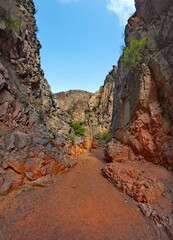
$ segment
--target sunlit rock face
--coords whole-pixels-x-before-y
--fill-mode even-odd
[[[105,82],[104,80],[104,85],[100,87],[99,91],[98,91],[90,98],[89,103],[89,109],[95,111],[90,111],[88,117],[87,115],[88,123],[91,127],[94,134],[98,134],[96,133],[99,132],[109,131],[112,119],[113,104],[114,88],[114,81],[117,71],[117,67],[113,65],[113,68],[106,77]],[[95,109],[96,106],[96,111]]]
[[[85,111],[88,107],[88,104],[89,100],[93,94],[86,91],[78,90],[69,90],[69,91],[57,93],[54,96],[57,106],[59,113],[64,119],[65,120],[69,122],[69,123],[73,121],[85,121]]]
[[[40,59],[39,54],[40,44],[36,37],[36,24],[34,16],[35,10],[34,5],[32,0],[26,1],[14,0],[8,0],[4,1],[0,1],[0,194],[5,194],[18,187],[36,180],[43,177],[48,176],[47,180],[60,173],[65,172],[73,165],[73,161],[68,158],[67,153],[69,149],[68,143],[66,138],[63,134],[68,132],[70,128],[67,124],[58,118],[55,106],[55,102],[49,86],[40,67]]]
[[[79,90],[72,90],[65,92],[56,93],[54,96],[56,103],[57,110],[61,119],[67,123],[76,122],[83,122],[87,130],[86,135],[91,141],[95,136],[100,135],[105,131],[109,131],[111,123],[112,117],[113,105],[114,83],[114,79],[116,75],[117,68],[113,66],[113,69],[107,76],[104,82],[104,85],[100,87],[98,91],[94,93],[90,93],[85,91]]]
[[[123,66],[122,62],[122,58],[120,58],[117,74],[115,81],[115,89],[113,114],[112,129],[115,139],[119,140],[124,146],[125,155],[126,155],[127,147],[140,159],[144,158],[151,162],[163,165],[169,169],[173,169],[173,56],[173,2],[170,0],[165,1],[145,0],[144,1],[136,0],[135,3],[137,10],[135,14],[129,19],[125,32],[125,40],[128,47],[132,39],[140,40],[142,38],[147,38],[150,44],[150,50],[147,57],[148,60],[144,62],[138,68],[132,68],[129,66]],[[111,158],[116,162],[117,155],[108,153]],[[119,146],[117,142],[113,140],[115,149]],[[123,157],[123,147],[121,147],[121,154]]]

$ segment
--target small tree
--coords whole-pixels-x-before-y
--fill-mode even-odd
[[[72,122],[70,125],[73,129],[76,135],[83,136],[85,135],[86,129],[83,125],[83,122]]]
[[[150,48],[150,46],[149,41],[145,38],[144,38],[139,41],[135,40],[132,40],[129,47],[125,47],[123,52],[122,63],[123,61],[123,66],[129,66],[134,68],[139,66],[144,60],[145,62],[146,56],[146,50]]]

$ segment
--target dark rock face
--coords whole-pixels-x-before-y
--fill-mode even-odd
[[[64,122],[58,118],[55,106],[55,102],[49,86],[40,67],[39,51],[40,45],[36,37],[36,25],[34,16],[35,8],[32,0],[26,1],[15,1],[9,0],[0,2],[0,194],[5,194],[14,189],[28,182],[31,182],[47,175],[53,176],[67,170],[73,165],[73,161],[68,159],[67,153],[68,149],[65,145],[66,138],[62,136],[61,132],[66,133],[70,127]],[[18,24],[16,26],[8,22],[14,22],[14,19]]]
[[[125,40],[128,46],[131,40],[136,39],[147,38],[151,46],[148,56],[148,61],[144,62],[140,67],[133,69],[128,66],[124,67],[120,58],[117,75],[115,78],[115,87],[114,104],[112,128],[115,138],[125,145],[125,152],[128,145],[135,155],[141,158],[143,157],[149,161],[166,166],[169,170],[173,169],[173,82],[173,34],[172,30],[173,26],[173,2],[168,0],[166,1],[144,1],[136,0],[137,11],[129,20],[126,29]],[[116,161],[116,155],[113,160]],[[114,146],[116,149],[116,142]]]
[[[151,0],[153,1],[147,0],[138,0],[134,2],[136,7],[138,17],[143,19],[145,22],[149,22],[154,19],[158,18],[159,14],[160,14],[169,8],[172,4],[172,0],[164,0],[166,1],[158,0]]]

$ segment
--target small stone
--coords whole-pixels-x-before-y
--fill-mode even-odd
[[[33,181],[30,183],[29,184],[35,187],[42,187],[46,186],[52,182],[52,179],[50,175],[48,175],[43,177],[36,179],[38,180]]]

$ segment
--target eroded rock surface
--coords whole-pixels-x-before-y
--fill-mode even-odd
[[[151,175],[147,174],[141,170],[141,171],[138,170],[133,167],[126,164],[110,163],[112,164],[107,164],[103,171],[110,181],[119,189],[127,194],[135,200],[141,202],[152,202],[162,195],[164,188],[163,184],[155,179]]]
[[[8,0],[0,2],[0,194],[5,194],[13,190],[26,184],[37,185],[43,185],[50,180],[50,183],[57,174],[66,173],[76,163],[72,158],[81,154],[92,147],[93,129],[97,128],[96,132],[106,130],[110,127],[113,103],[113,79],[110,73],[108,76],[103,87],[95,94],[88,93],[84,91],[70,91],[66,93],[52,94],[50,87],[47,81],[44,77],[44,73],[40,66],[40,60],[39,51],[41,46],[36,36],[37,27],[36,22],[34,17],[35,11],[33,0],[24,1],[22,0]],[[72,121],[85,121],[87,129],[86,138],[75,135],[70,125]],[[96,124],[91,128],[93,120]],[[92,115],[92,121],[89,120],[90,115]],[[106,122],[103,120],[107,115]]]
[[[130,18],[126,27],[125,36],[126,45],[129,46],[131,40],[139,40],[143,38],[147,38],[150,44],[150,49],[147,55],[147,59],[140,66],[135,68],[122,65],[122,58],[120,58],[117,74],[115,77],[115,90],[112,129],[115,139],[119,140],[124,146],[124,155],[128,155],[126,146],[130,147],[138,158],[143,158],[154,163],[166,166],[168,169],[173,170],[173,82],[173,34],[172,30],[173,26],[173,4],[171,0],[163,1],[146,1],[135,0],[137,9],[136,13]],[[112,153],[107,152],[111,159]],[[117,148],[117,142],[114,147]]]
[[[36,37],[36,24],[34,16],[35,12],[34,4],[32,0],[27,1],[15,0],[17,1],[8,0],[6,1],[0,1],[0,194],[5,194],[16,188],[20,187],[27,182],[31,182],[48,175],[53,176],[59,174],[63,168],[69,169],[74,163],[68,157],[69,145],[68,140],[65,134],[69,131],[70,127],[63,121],[57,117],[57,112],[54,99],[49,86],[44,76],[44,74],[40,66],[40,59],[39,54],[40,44]],[[13,22],[17,22],[16,26]]]
[[[87,109],[89,100],[93,94],[85,91],[79,90],[69,90],[71,91],[56,93],[54,96],[54,97],[56,101],[57,107],[59,111],[59,114],[62,115],[63,119],[68,122],[70,123],[73,121],[85,121],[85,109]]]
[[[87,130],[86,135],[91,141],[95,136],[100,135],[105,131],[110,131],[110,127],[112,119],[113,104],[114,82],[114,78],[116,74],[117,68],[114,66],[112,71],[108,74],[104,82],[104,85],[100,87],[98,91],[94,93],[90,93],[85,91],[77,90],[72,90],[65,92],[57,93],[54,95],[56,103],[57,110],[60,118],[64,121],[68,123],[75,122],[83,122]]]
[[[109,142],[105,150],[105,155],[106,159],[112,162],[108,164],[103,168],[104,176],[108,178],[120,191],[128,195],[138,202],[139,208],[145,217],[153,221],[158,229],[164,230],[165,234],[169,239],[173,239],[172,224],[172,211],[173,207],[172,190],[171,177],[163,172],[167,171],[162,168],[159,165],[165,166],[168,170],[173,170],[173,69],[173,60],[172,56],[173,46],[173,36],[172,32],[173,24],[173,2],[170,0],[163,1],[147,0],[135,0],[135,4],[137,10],[129,20],[125,30],[125,45],[129,47],[132,40],[140,40],[146,38],[149,43],[149,49],[145,57],[140,65],[133,66],[131,63],[127,65],[123,64],[123,56],[120,57],[117,73],[114,78],[115,82],[115,87],[112,128],[113,137]]]

